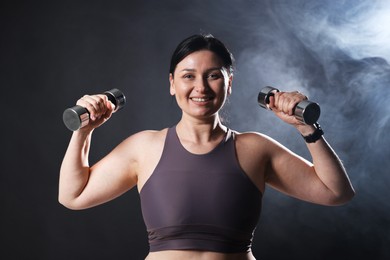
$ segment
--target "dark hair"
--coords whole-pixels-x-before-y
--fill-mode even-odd
[[[198,34],[189,37],[183,40],[177,47],[171,57],[170,70],[169,72],[173,75],[176,67],[178,63],[182,61],[187,56],[194,52],[202,50],[209,50],[213,52],[220,57],[225,67],[230,74],[234,73],[233,72],[233,65],[234,59],[232,54],[222,42],[210,34],[204,35]]]

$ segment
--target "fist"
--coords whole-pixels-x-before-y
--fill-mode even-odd
[[[274,92],[274,95],[269,97],[269,102],[268,107],[281,119],[285,122],[290,124],[297,125],[302,125],[303,123],[296,119],[294,115],[294,110],[298,103],[309,98],[298,91],[293,92]]]
[[[103,94],[97,95],[85,95],[78,100],[76,104],[85,108],[88,110],[90,119],[88,126],[93,129],[101,125],[108,120],[111,116],[115,108],[114,104],[113,104],[108,100],[107,96]]]

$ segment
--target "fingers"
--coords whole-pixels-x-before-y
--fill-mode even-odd
[[[307,100],[307,97],[301,93],[297,92],[299,91],[295,91],[293,92],[276,92],[273,94],[275,95],[270,97],[270,100],[269,107],[276,112],[282,112],[287,115],[292,116],[294,115],[294,110],[297,104],[304,100]]]
[[[79,99],[76,104],[80,106],[85,107],[88,111],[90,115],[90,119],[93,121],[102,117],[108,118],[111,114],[113,110],[113,106],[111,102],[108,99],[106,95],[86,95]]]

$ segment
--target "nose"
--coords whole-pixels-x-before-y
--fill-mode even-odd
[[[199,79],[195,81],[195,83],[194,87],[196,92],[202,93],[206,92],[209,87],[207,79],[203,78],[199,78]]]

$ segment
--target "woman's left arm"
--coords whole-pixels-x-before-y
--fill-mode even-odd
[[[343,204],[351,200],[355,193],[346,171],[341,161],[335,152],[325,139],[323,136],[313,143],[306,143],[307,146],[312,158],[315,173],[321,181],[329,190],[334,195],[329,197],[327,204],[334,205]],[[297,126],[298,129],[302,136],[307,136],[315,131],[312,126]]]
[[[313,163],[309,162],[293,153],[286,148],[280,145],[276,145],[271,151],[271,165],[269,173],[267,176],[267,183],[279,190],[297,198],[319,204],[328,205],[341,205],[351,200],[355,193],[345,169],[341,161],[335,152],[322,135],[319,139],[314,142],[306,144],[311,155]],[[302,136],[307,136],[315,132],[316,129],[314,125],[307,125],[297,122],[292,113],[293,108],[295,104],[306,97],[297,92],[292,93],[276,93],[275,97],[270,101],[270,106],[277,115],[284,121],[295,126]]]

